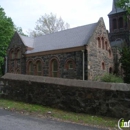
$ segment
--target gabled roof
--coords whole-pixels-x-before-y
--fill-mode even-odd
[[[62,31],[46,35],[36,37],[35,39],[34,37],[34,42],[33,40],[29,40],[29,41],[33,42],[33,47],[34,49],[30,51],[27,51],[26,54],[34,53],[38,52],[54,50],[70,48],[82,46],[86,45],[90,37],[92,36],[93,32],[97,25],[97,23],[92,23],[94,24],[91,24],[83,26],[70,29],[69,29]],[[26,44],[28,39],[24,39]],[[32,44],[29,44],[31,45],[32,45]]]
[[[19,34],[20,37],[22,41],[25,46],[33,48],[34,40],[34,38],[32,38],[25,36]]]
[[[117,4],[118,0],[113,0],[112,10],[108,15],[108,16],[114,14],[124,12],[126,11],[116,6],[116,2]]]

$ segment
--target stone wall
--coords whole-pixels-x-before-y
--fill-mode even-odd
[[[7,54],[8,58],[8,70],[7,72],[11,73],[15,73],[28,74],[28,61],[33,61],[33,68],[36,68],[36,63],[35,65],[36,60],[40,59],[42,63],[42,75],[45,76],[51,76],[51,68],[50,63],[51,59],[56,58],[58,61],[59,66],[58,67],[58,77],[64,78],[75,79],[83,79],[83,68],[82,70],[83,62],[83,57],[82,50],[75,51],[71,52],[53,54],[49,54],[36,56],[32,56],[28,57],[25,52],[26,52],[27,48],[23,43],[23,42],[18,34],[19,33],[15,33],[8,48]],[[67,60],[72,60],[74,63],[74,68],[69,70],[70,69],[67,69],[65,65]],[[17,50],[21,51],[19,52],[21,53],[19,58],[16,57],[17,53]],[[14,57],[12,60],[11,55],[12,51],[13,52],[15,56]],[[85,65],[87,64],[86,55],[85,56]],[[87,79],[87,71],[85,77],[85,79]],[[34,75],[36,75],[35,73],[35,69],[34,71]],[[19,73],[18,71],[19,69]]]
[[[51,68],[49,67],[51,67],[50,62],[53,58],[56,58],[58,62],[59,66],[58,65],[58,70],[59,76],[57,76],[62,78],[77,79],[82,79],[83,77],[82,65],[84,63],[82,62],[83,58],[82,58],[83,56],[82,51],[75,51],[73,52],[64,53],[58,54],[53,54],[55,55],[51,54],[49,55],[37,56],[27,57],[26,62],[27,65],[25,66],[28,66],[28,61],[30,61],[30,60],[34,63],[37,59],[41,59],[41,60],[43,64],[42,70],[43,72],[43,76],[51,76],[50,73]],[[69,70],[69,69],[66,68],[66,64],[67,60],[72,60],[74,63],[74,68]],[[33,64],[34,65],[35,67],[35,64]]]
[[[18,73],[25,74],[26,72],[26,62],[25,64],[26,59],[24,55],[26,50],[26,48],[23,43],[23,42],[19,36],[17,32],[16,32],[12,39],[10,44],[9,45],[7,52],[7,58],[8,56],[7,63],[7,72]],[[16,57],[18,49],[20,52],[20,57],[18,58]],[[11,55],[12,51],[14,53],[14,57],[15,58],[11,59]],[[18,71],[19,69],[19,73]]]
[[[105,27],[105,25],[102,18],[101,18],[98,23],[98,25],[95,31],[94,32],[93,36],[91,37],[90,42],[87,47],[88,53],[88,79],[92,80],[96,78],[97,76],[101,76],[105,73],[109,73],[109,69],[112,68],[112,70],[114,69],[113,60],[113,55],[112,50],[110,45],[107,31]],[[100,40],[100,46],[99,48],[98,41],[98,37]],[[102,63],[104,63],[105,67],[105,69],[102,68]],[[111,51],[111,56],[109,55],[109,51]],[[102,42],[102,37],[104,39],[103,41],[105,42]],[[106,44],[107,42],[107,46],[106,48]]]
[[[8,86],[6,86],[8,95],[4,97],[6,98],[31,103],[39,104],[41,105],[48,106],[74,112],[88,113],[90,114],[107,116],[121,118],[130,118],[130,85],[126,84],[105,83],[101,82],[94,82],[78,80],[66,79],[58,78],[54,78],[38,76],[20,75],[6,73],[1,79],[2,80],[6,83],[8,82]]]

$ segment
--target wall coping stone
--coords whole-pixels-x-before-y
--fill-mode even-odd
[[[40,83],[53,84],[66,86],[75,87],[92,88],[98,89],[102,89],[116,91],[130,91],[130,84],[120,83],[108,83],[104,82],[90,81],[84,80],[86,81],[74,79],[55,78],[51,77],[39,76],[27,75],[19,74],[7,73],[3,76],[2,76],[0,80],[5,81],[3,80],[9,81],[7,80],[22,81],[26,81],[30,83],[33,82]]]

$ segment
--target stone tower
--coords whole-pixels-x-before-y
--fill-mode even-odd
[[[124,42],[128,44],[129,45],[130,45],[129,40],[130,42],[129,34],[130,36],[130,20],[129,20],[125,18],[126,14],[126,11],[120,8],[116,7],[116,2],[119,0],[113,0],[112,11],[108,14],[109,20],[109,28],[110,32],[109,35],[109,39],[111,43],[112,47],[113,46],[119,43],[119,41],[122,42]]]

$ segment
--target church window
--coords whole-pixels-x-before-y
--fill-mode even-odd
[[[107,51],[107,47],[108,45],[106,40],[105,44],[105,48]]]
[[[97,39],[98,43],[98,47],[101,48],[101,41],[99,37]]]
[[[17,52],[17,59],[18,57],[19,59],[21,54],[19,50]]]
[[[29,67],[28,65],[29,70],[27,71],[29,71],[29,75],[33,75],[33,70],[34,72],[33,67],[33,63],[31,62],[29,62]]]
[[[11,59],[14,59],[15,55],[14,56],[14,51],[11,51]]]
[[[70,61],[68,63],[68,69],[73,69],[73,63],[74,62]]]
[[[17,68],[16,74],[20,74],[20,70],[18,69]]]
[[[123,28],[123,18],[121,16],[118,21],[119,27],[119,28]]]
[[[104,38],[102,36],[102,49],[104,49]]]
[[[40,75],[41,77],[42,73],[42,65],[41,61],[37,61],[36,64],[36,75]]]
[[[70,70],[68,69],[74,69],[75,68],[75,64],[73,60],[68,60],[66,64],[66,69]]]
[[[117,20],[115,19],[113,19],[113,29],[117,29]]]
[[[109,57],[111,57],[111,50],[109,50]]]
[[[58,77],[58,63],[56,59],[53,59],[51,62],[51,67],[52,73],[52,77]]]
[[[102,70],[105,70],[105,64],[106,63],[102,62]]]
[[[109,72],[111,75],[112,71],[112,67],[109,68]]]
[[[11,68],[10,73],[14,73],[13,68],[12,70]]]

